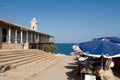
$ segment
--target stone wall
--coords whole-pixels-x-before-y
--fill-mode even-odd
[[[2,43],[2,49],[24,49],[24,44],[18,43]]]

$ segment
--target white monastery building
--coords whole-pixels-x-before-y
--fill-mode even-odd
[[[0,49],[39,49],[43,50],[45,45],[54,44],[54,43],[50,41],[51,40],[49,39],[54,37],[50,35],[39,31],[37,31],[38,23],[36,19],[37,18],[33,18],[33,20],[31,22],[31,29],[26,27],[15,24],[7,21],[3,20],[0,19]]]

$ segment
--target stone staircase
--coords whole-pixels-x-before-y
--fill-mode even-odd
[[[52,61],[53,60],[57,60],[58,58],[58,57],[53,55],[49,53],[43,52],[45,51],[36,50],[32,49],[34,50],[30,49],[32,50],[1,50],[0,53],[0,71],[3,72],[7,71],[8,69],[12,69],[20,66],[30,64],[36,62],[44,62],[46,60]]]

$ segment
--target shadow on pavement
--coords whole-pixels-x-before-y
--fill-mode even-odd
[[[70,69],[72,70],[68,72],[66,72],[67,77],[68,76],[67,80],[80,80],[80,75],[76,75],[74,71],[74,69],[75,69],[77,65],[76,62],[74,63],[69,63],[68,62],[69,66],[65,66],[65,68]]]
[[[77,65],[78,63],[79,62],[76,62],[72,63],[67,63],[70,65]]]

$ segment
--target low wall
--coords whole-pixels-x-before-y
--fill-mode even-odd
[[[24,46],[24,44],[18,43],[2,43],[2,48],[0,49],[25,49]]]

